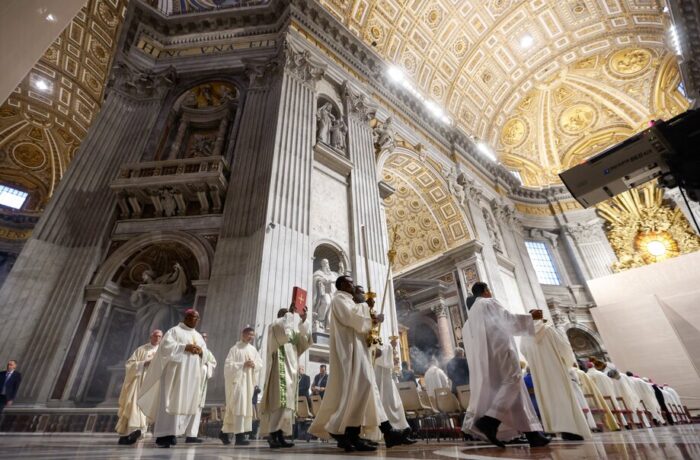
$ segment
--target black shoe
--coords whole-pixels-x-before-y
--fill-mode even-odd
[[[406,437],[403,431],[395,430],[393,429],[384,433],[384,439],[386,448],[390,448],[399,445],[403,444]]]
[[[172,445],[173,445],[171,441],[172,436],[165,436],[161,437],[157,437],[155,441],[157,446],[163,448],[168,448]]]
[[[203,441],[201,438],[195,437],[186,437],[185,443],[203,443]]]
[[[275,434],[270,433],[267,439],[268,444],[271,449],[275,449],[280,448],[282,447],[278,440],[276,436],[276,432]]]
[[[289,448],[294,447],[295,444],[286,441],[282,430],[278,430],[277,435],[277,440],[281,448]]]
[[[363,452],[367,452],[376,451],[377,447],[369,444],[363,440],[359,438],[358,438],[353,441],[352,442],[352,446],[356,451]]]
[[[347,452],[351,452],[355,451],[355,450],[352,444],[347,438],[345,435],[341,435],[331,434],[330,435],[333,439],[337,441],[337,447],[343,449]]]
[[[231,443],[231,441],[229,435],[220,431],[218,437],[222,442],[225,445],[230,445]]]
[[[529,443],[530,447],[541,447],[545,446],[550,443],[551,439],[545,436],[540,432],[526,432],[525,434]]]
[[[378,443],[373,441],[365,438],[358,438],[362,441],[369,445],[377,447],[380,444]]]
[[[127,445],[131,444],[129,441],[129,437],[128,435],[126,436],[120,436],[119,439],[118,444],[121,445]]]
[[[238,446],[243,446],[250,445],[250,441],[247,440],[245,434],[240,433],[235,435],[235,445]]]
[[[566,441],[583,441],[584,439],[583,437],[577,434],[565,432],[562,432],[561,435],[562,439]]]
[[[505,448],[505,444],[501,441],[497,439],[497,435],[498,427],[501,423],[500,420],[487,416],[483,416],[477,420],[473,425],[482,432],[487,438],[490,442],[498,447]]]

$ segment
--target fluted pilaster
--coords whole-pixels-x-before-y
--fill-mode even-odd
[[[592,221],[583,223],[573,223],[566,225],[564,229],[565,241],[571,253],[581,270],[581,274],[584,279],[588,280],[612,274],[611,266],[617,259],[607,239],[601,221],[598,219]]]
[[[35,229],[8,278],[0,291],[0,309],[4,318],[0,331],[4,355],[20,360],[25,375],[21,399],[36,402],[46,401],[59,373],[77,323],[83,311],[83,289],[90,281],[102,258],[115,216],[116,198],[109,188],[121,165],[138,159],[157,116],[161,99],[175,76],[170,72],[158,74],[140,71],[123,65],[115,72],[116,78],[102,108]]]

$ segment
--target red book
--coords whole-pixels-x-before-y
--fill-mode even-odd
[[[292,304],[296,312],[302,312],[304,307],[306,305],[307,291],[299,287],[294,286],[292,296]]]

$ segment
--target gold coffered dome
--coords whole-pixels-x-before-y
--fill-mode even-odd
[[[559,183],[557,172],[593,154],[643,128],[650,118],[667,118],[684,110],[688,105],[676,90],[679,81],[676,63],[667,45],[663,2],[655,0],[622,0],[614,2],[597,2],[585,0],[548,1],[480,0],[447,1],[357,0],[321,0],[322,4],[358,36],[374,48],[387,62],[401,67],[421,92],[443,106],[451,115],[456,125],[495,148],[504,163],[521,171],[526,185],[543,186]]]

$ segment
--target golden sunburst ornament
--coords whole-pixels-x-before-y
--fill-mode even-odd
[[[695,234],[679,208],[673,208],[663,202],[663,191],[653,182],[640,188],[623,193],[597,206],[599,215],[607,221],[606,231],[608,239],[618,258],[612,267],[613,271],[619,271],[650,264],[699,250],[700,246],[700,238]]]

